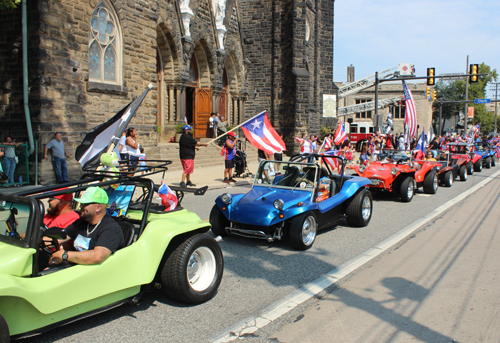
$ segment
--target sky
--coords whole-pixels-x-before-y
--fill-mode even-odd
[[[436,75],[447,73],[465,73],[467,64],[467,55],[469,55],[469,63],[479,64],[484,62],[500,74],[500,0],[457,0],[453,1],[443,0],[422,0],[418,1],[392,0],[335,0],[334,7],[334,81],[347,82],[347,67],[352,64],[355,68],[355,79],[357,80],[392,67],[396,67],[400,63],[414,63],[417,76],[426,76],[427,67],[436,67]]]

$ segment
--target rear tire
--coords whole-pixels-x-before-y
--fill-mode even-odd
[[[412,199],[414,195],[415,187],[415,182],[413,178],[414,177],[409,176],[405,178],[401,184],[400,189],[400,198],[402,202],[411,202]]]
[[[214,205],[212,209],[210,214],[209,221],[212,227],[211,229],[215,236],[218,236],[225,237],[229,235],[225,228],[230,226],[230,222],[222,212],[218,206]]]
[[[460,168],[459,173],[460,177],[460,181],[467,181],[467,175],[468,175],[466,166],[464,165],[463,164]]]
[[[485,160],[485,167],[486,169],[490,169],[491,167],[491,157],[487,157]]]
[[[161,278],[163,287],[168,296],[180,302],[195,304],[199,304],[207,301],[215,295],[222,279],[224,264],[221,248],[215,239],[205,234],[198,234],[189,238],[175,249],[167,259],[162,267]]]
[[[349,203],[346,209],[347,221],[351,226],[362,227],[367,226],[371,219],[373,206],[373,202],[371,193],[366,189],[362,189],[358,194],[351,198]]]
[[[423,183],[423,187],[424,193],[429,194],[434,194],[437,192],[438,186],[438,176],[436,171],[432,169],[425,177]]]
[[[445,187],[451,187],[453,183],[454,179],[453,175],[453,171],[451,170],[450,170],[446,172],[445,173],[443,177],[443,183]]]
[[[294,218],[293,218],[290,224],[289,234],[291,243],[293,247],[299,250],[306,250],[311,248],[316,238],[317,232],[317,227],[318,227],[316,218],[314,214],[310,212],[307,212]]]
[[[10,334],[8,325],[3,316],[0,313],[0,342],[5,343],[3,342],[7,343],[10,342]]]
[[[491,159],[491,166],[494,167],[496,166],[496,160],[497,160],[496,156],[492,156]]]
[[[468,175],[473,175],[474,170],[474,166],[472,162],[468,162],[470,163],[467,163],[467,171]]]
[[[477,172],[481,172],[482,168],[482,160],[478,160],[475,164],[474,162],[474,171]]]

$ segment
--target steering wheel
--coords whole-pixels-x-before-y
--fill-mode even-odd
[[[48,254],[51,255],[60,249],[60,245],[57,239],[55,238],[51,238],[50,242],[43,239],[43,238],[47,236],[42,235],[42,240],[40,244],[40,249],[41,249]],[[48,228],[44,223],[41,229],[43,234]]]

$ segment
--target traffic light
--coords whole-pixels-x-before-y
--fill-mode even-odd
[[[426,87],[426,98],[429,99],[430,99],[431,92],[431,88],[430,87]]]
[[[427,68],[427,85],[431,86],[435,85],[435,77],[434,79],[435,73],[435,68]]]
[[[473,83],[478,82],[478,64],[471,64],[470,66],[470,70],[469,74],[471,74],[471,76],[469,78],[469,83]]]
[[[436,100],[437,96],[437,91],[435,90],[433,90],[432,95],[432,101],[434,102]]]

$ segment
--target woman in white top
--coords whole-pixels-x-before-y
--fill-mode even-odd
[[[129,128],[127,131],[125,144],[128,156],[129,164],[129,166],[135,166],[138,164],[140,153],[138,140],[138,136],[135,128]]]
[[[119,140],[119,147],[120,159],[122,160],[126,160],[128,159],[128,155],[126,145],[126,132],[123,132],[121,137]]]

